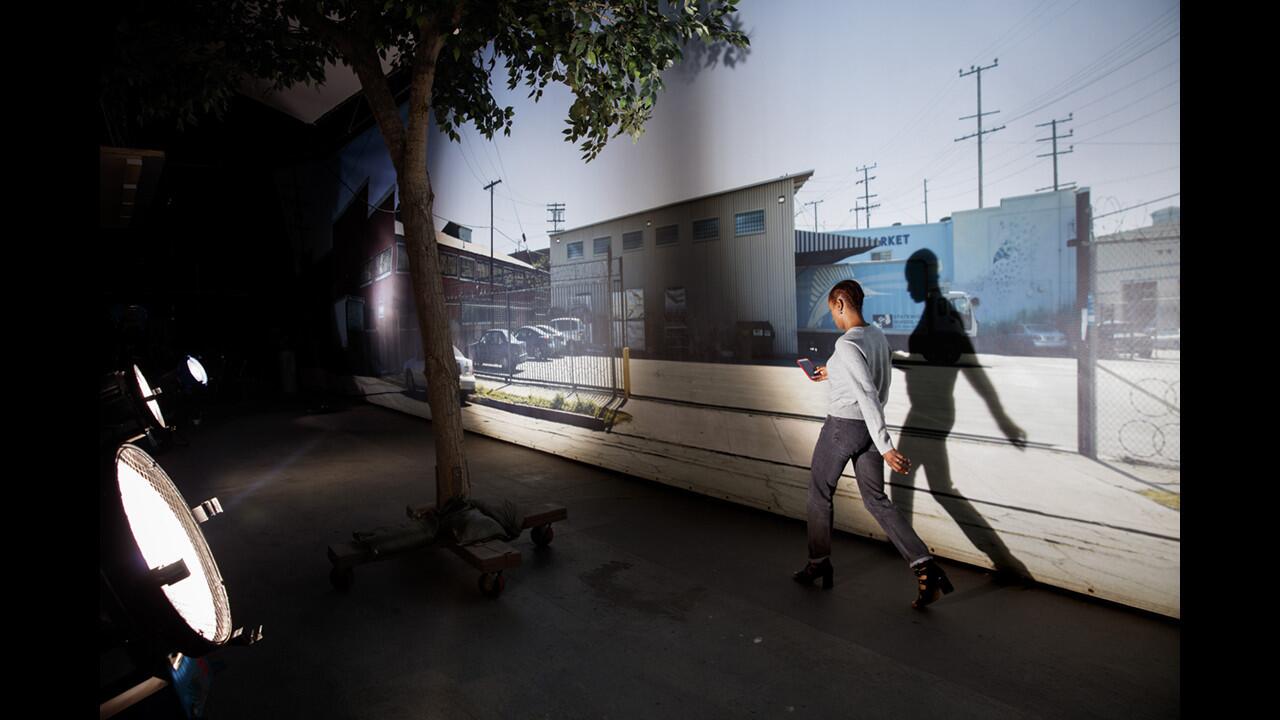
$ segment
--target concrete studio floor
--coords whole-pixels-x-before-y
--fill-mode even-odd
[[[203,526],[224,575],[236,624],[264,624],[261,644],[218,651],[210,710],[224,718],[735,718],[740,717],[1163,718],[1179,716],[1180,623],[1046,588],[996,584],[986,572],[944,561],[957,590],[924,612],[911,610],[915,581],[891,545],[838,532],[834,541],[835,589],[798,587],[789,576],[805,559],[805,524],[471,434],[466,439],[476,496],[564,504],[570,513],[547,550],[536,552],[527,532],[512,543],[524,553],[524,566],[506,572],[506,591],[496,600],[480,595],[474,570],[447,550],[424,550],[356,569],[354,588],[340,594],[328,582],[327,544],[350,539],[351,531],[403,523],[405,504],[434,501],[431,423],[388,410],[361,404],[327,415],[278,410],[211,424],[190,436],[191,444],[158,457],[191,505],[216,494],[227,512]]]

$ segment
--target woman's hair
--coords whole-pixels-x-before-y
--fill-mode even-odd
[[[855,281],[850,279],[839,281],[830,291],[828,297],[828,303],[834,303],[838,297],[843,297],[844,301],[856,309],[859,314],[862,312],[863,300],[865,296],[864,292],[859,284]]]

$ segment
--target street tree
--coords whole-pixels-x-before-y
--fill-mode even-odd
[[[326,63],[344,63],[353,69],[387,149],[398,183],[413,292],[426,361],[427,392],[436,446],[437,506],[469,492],[470,480],[464,455],[457,368],[448,327],[433,216],[434,193],[428,168],[428,126],[432,111],[441,132],[460,143],[459,127],[470,121],[486,139],[511,132],[515,108],[500,106],[492,91],[492,80],[503,62],[508,90],[523,84],[537,102],[550,82],[564,83],[573,93],[563,140],[578,143],[585,162],[595,159],[610,139],[625,133],[637,141],[664,87],[663,73],[682,61],[685,50],[700,43],[732,53],[750,44],[735,22],[737,0],[317,0],[193,0],[176,4],[135,1],[118,22],[102,78],[104,111],[122,123],[175,119],[180,126],[223,111],[247,75],[269,81],[274,89],[324,82]],[[384,68],[386,64],[408,74],[407,114],[403,119]]]

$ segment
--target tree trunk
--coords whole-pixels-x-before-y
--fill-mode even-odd
[[[470,481],[463,449],[463,432],[460,407],[459,368],[454,356],[445,305],[433,214],[434,197],[427,168],[427,136],[431,92],[435,74],[436,59],[444,43],[444,36],[424,28],[413,63],[408,128],[402,123],[377,59],[371,48],[354,48],[348,60],[357,73],[392,160],[401,197],[401,207],[415,303],[423,344],[428,401],[436,452],[436,507],[442,507],[451,498],[469,495]]]
[[[426,364],[427,393],[436,445],[436,461],[437,507],[442,507],[448,499],[469,494],[469,476],[463,450],[463,432],[460,407],[459,369],[454,356],[447,318],[432,212],[434,196],[424,158],[422,163],[409,164],[404,174],[397,173],[402,199],[406,243]],[[426,146],[425,135],[420,141]]]

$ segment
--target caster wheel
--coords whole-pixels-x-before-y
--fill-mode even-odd
[[[329,574],[330,583],[336,590],[343,591],[348,590],[354,582],[354,570],[351,568],[343,568],[333,567]]]
[[[485,573],[480,575],[478,579],[478,584],[480,589],[483,594],[489,597],[498,597],[502,592],[505,586],[505,579],[500,571],[496,573]]]
[[[531,529],[531,537],[535,544],[539,546],[544,547],[550,544],[554,536],[553,526],[549,525],[538,526]]]

